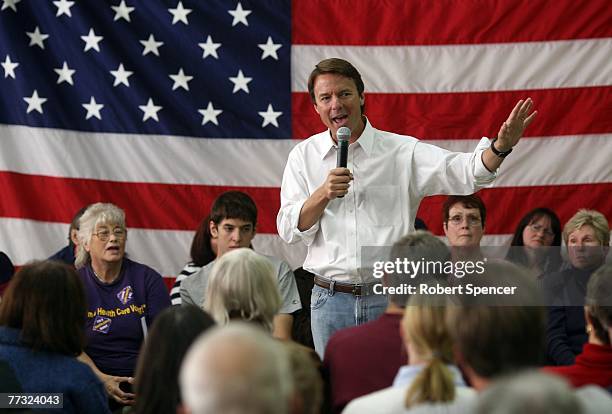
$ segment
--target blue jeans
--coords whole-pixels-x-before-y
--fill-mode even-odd
[[[376,319],[383,314],[387,306],[387,297],[382,295],[355,296],[349,293],[332,292],[315,284],[311,296],[311,329],[316,352],[323,359],[326,344],[335,331],[345,328],[358,325]]]

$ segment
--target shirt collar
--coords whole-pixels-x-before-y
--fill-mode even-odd
[[[366,120],[364,130],[361,135],[355,143],[362,148],[367,156],[371,155],[374,142],[375,131],[368,119],[364,116]],[[321,159],[325,159],[330,153],[335,153],[334,149],[337,147],[333,140],[329,129],[320,135],[320,139],[318,145],[317,145]]]
[[[417,365],[405,365],[400,368],[394,380],[393,385],[395,387],[403,387],[411,384],[418,375],[425,367],[425,365],[419,364]],[[456,386],[466,386],[461,373],[457,367],[453,365],[446,365],[453,375],[453,381]]]

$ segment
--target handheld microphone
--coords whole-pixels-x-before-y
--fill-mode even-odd
[[[349,142],[351,134],[351,130],[347,127],[342,127],[337,130],[337,142],[338,146],[337,155],[337,168],[346,168],[347,166]],[[338,196],[339,199],[345,196]]]

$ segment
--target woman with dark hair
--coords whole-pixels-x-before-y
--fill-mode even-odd
[[[26,265],[15,275],[4,295],[0,309],[0,360],[5,360],[16,375],[23,392],[32,393],[63,393],[63,413],[109,413],[106,394],[100,381],[88,366],[75,359],[83,350],[85,342],[84,326],[86,317],[86,301],[84,287],[77,273],[67,265],[52,261],[46,261]]]
[[[187,263],[178,275],[172,288],[170,294],[171,300],[173,305],[181,305],[180,288],[182,281],[198,271],[206,265],[215,260],[217,252],[216,243],[216,239],[211,236],[210,229],[210,214],[201,221],[196,231],[191,244],[190,253],[191,261]]]
[[[174,414],[180,401],[180,392],[178,382],[178,375],[183,358],[193,341],[202,333],[215,324],[212,318],[200,308],[194,305],[185,305],[168,308],[159,314],[148,335],[138,361],[135,382],[135,388],[137,396],[135,413],[140,414],[153,413],[166,414]]]
[[[562,233],[559,219],[553,211],[547,208],[539,207],[527,213],[520,221],[514,233],[511,243],[510,249],[506,258],[511,261],[531,269],[538,277],[537,282],[541,286],[543,274],[557,271],[560,267],[562,261],[560,251]]]

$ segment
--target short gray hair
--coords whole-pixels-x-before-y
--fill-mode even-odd
[[[479,400],[477,412],[484,414],[521,414],[525,413],[542,414],[579,414],[583,412],[581,404],[573,391],[563,379],[547,374],[536,371],[527,371],[496,381],[483,392]]]
[[[221,413],[244,414],[287,414],[293,391],[293,384],[287,352],[281,343],[254,326],[239,322],[233,322],[227,326],[214,328],[203,334],[191,347],[182,363],[179,380],[184,405],[194,414],[217,414]]]
[[[90,254],[85,250],[85,245],[89,243],[93,235],[95,229],[98,224],[108,224],[126,228],[125,219],[125,213],[122,209],[111,203],[96,203],[89,206],[82,215],[79,220],[78,241],[77,251],[75,261],[75,267],[78,269],[83,267],[90,261]]]
[[[228,252],[215,262],[208,284],[204,305],[204,309],[221,325],[227,324],[230,320],[238,317],[243,320],[257,322],[271,332],[273,327],[273,319],[280,309],[281,301],[278,285],[273,265],[267,258],[247,248],[242,248]]]
[[[569,235],[583,226],[588,225],[594,229],[596,236],[603,246],[608,246],[610,241],[610,231],[609,224],[605,216],[601,213],[595,210],[581,209],[567,221],[563,229],[563,238],[566,245],[568,242]]]

